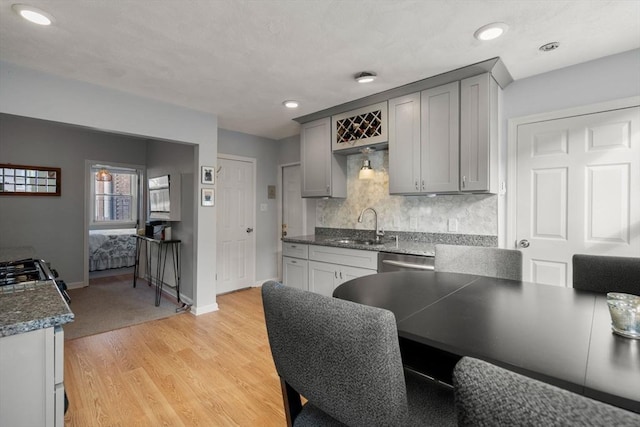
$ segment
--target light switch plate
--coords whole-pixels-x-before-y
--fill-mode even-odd
[[[268,210],[268,205],[266,203],[262,203],[261,205],[260,203],[260,211],[263,211],[264,212]]]

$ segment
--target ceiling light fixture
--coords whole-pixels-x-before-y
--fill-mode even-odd
[[[543,52],[547,52],[552,51],[558,48],[560,44],[559,42],[550,42],[539,47],[539,50]]]
[[[287,100],[283,102],[283,105],[287,108],[293,109],[299,107],[299,105],[298,101],[292,100]]]
[[[368,83],[372,82],[376,79],[377,75],[376,73],[372,72],[361,72],[359,73],[358,73],[354,76],[355,80],[359,83]]]
[[[374,148],[368,147],[361,149],[361,151],[365,157],[363,163],[363,165],[359,171],[358,179],[363,180],[370,180],[374,178],[374,171],[371,166],[370,161],[367,156],[374,151]]]
[[[95,177],[97,181],[105,182],[109,182],[112,181],[112,175],[109,171],[109,170],[103,167],[97,172],[96,171]]]
[[[53,16],[45,12],[40,9],[30,6],[22,4],[12,4],[12,10],[23,18],[33,23],[44,26],[48,26],[52,24],[54,20]]]
[[[486,41],[495,39],[499,37],[505,33],[508,29],[508,25],[499,21],[494,23],[488,24],[481,27],[473,34],[475,38],[481,41]]]

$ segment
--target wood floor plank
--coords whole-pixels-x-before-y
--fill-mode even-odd
[[[262,426],[281,426],[286,424],[284,416],[280,385],[269,348],[259,287],[218,296],[219,311],[199,316],[184,314],[87,337],[65,341],[65,385],[71,405],[65,417],[66,426]]]

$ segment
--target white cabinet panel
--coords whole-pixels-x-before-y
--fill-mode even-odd
[[[306,259],[308,258],[308,245],[306,244],[283,242],[283,256],[293,257],[297,258]]]
[[[54,342],[53,326],[51,327],[0,338],[0,426],[24,427],[39,426],[49,427],[55,425]]]
[[[309,261],[309,290],[316,293],[327,296],[332,296],[334,290],[337,282],[337,266],[333,264],[313,261]]]
[[[327,296],[332,296],[336,287],[349,280],[372,274],[376,274],[376,270],[367,269],[315,261],[309,261],[309,290]]]
[[[362,268],[377,270],[377,252],[373,251],[324,246],[310,245],[309,248],[309,260],[326,262],[343,265],[347,265]]]
[[[283,259],[283,284],[303,290],[308,290],[308,261],[305,259],[294,258],[285,256]]]

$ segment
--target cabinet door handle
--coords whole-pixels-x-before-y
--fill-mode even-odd
[[[466,186],[466,176],[462,176],[462,188],[465,188]]]
[[[415,189],[418,190],[419,190],[419,182],[417,179],[415,182]]]
[[[334,278],[338,279],[336,278],[339,276],[337,275],[337,271],[334,271]]]
[[[424,192],[425,188],[425,182],[426,181],[422,180],[422,189]]]
[[[294,264],[298,263],[294,260],[289,261],[293,264]]]
[[[342,272],[340,272],[339,277],[340,275],[340,279],[342,279]]]
[[[326,189],[326,193],[329,194],[330,192],[330,186],[327,186]]]

